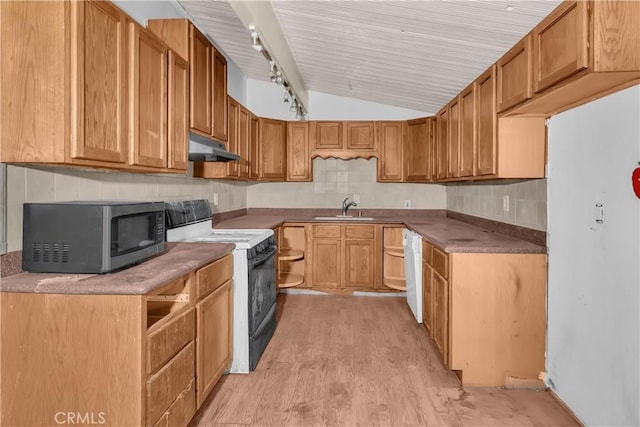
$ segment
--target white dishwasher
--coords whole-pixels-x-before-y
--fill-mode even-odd
[[[403,238],[405,269],[406,283],[406,292],[407,302],[418,323],[422,323],[423,300],[422,277],[422,237],[418,234],[412,231],[405,229],[403,232]]]

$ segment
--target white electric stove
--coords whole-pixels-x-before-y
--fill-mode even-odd
[[[207,200],[192,200],[166,203],[167,221],[167,242],[234,243],[236,247],[233,252],[233,358],[230,373],[247,373],[254,370],[276,327],[275,304],[277,291],[275,273],[275,255],[277,251],[273,231],[269,229],[213,229],[209,204]]]

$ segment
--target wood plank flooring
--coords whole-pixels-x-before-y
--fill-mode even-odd
[[[192,421],[191,426],[485,426],[576,426],[575,421],[557,404],[547,392],[527,390],[508,390],[493,388],[462,388],[456,376],[445,368],[426,331],[414,321],[404,299],[391,297],[319,296],[280,294],[278,301],[278,327],[256,370],[248,375],[231,374],[223,377]]]

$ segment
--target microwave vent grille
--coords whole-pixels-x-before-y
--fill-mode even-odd
[[[34,262],[40,262],[69,263],[69,245],[61,243],[33,243],[32,256]]]

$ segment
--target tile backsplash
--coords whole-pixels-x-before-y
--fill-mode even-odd
[[[22,205],[26,202],[40,202],[82,200],[139,200],[143,201],[174,200],[202,198],[213,201],[213,195],[218,193],[218,206],[212,206],[213,213],[246,208],[246,183],[193,178],[191,171],[186,175],[152,174],[137,174],[54,167],[28,167],[7,165],[7,179],[6,234],[8,251],[20,250],[22,246]]]
[[[547,179],[537,179],[537,180],[471,183],[448,184],[447,189],[447,209],[453,211],[543,231],[547,230]],[[506,196],[509,201],[504,201]]]
[[[313,182],[285,183],[260,183],[250,184],[247,188],[248,208],[339,208],[343,199],[347,197],[353,198],[356,193],[360,196],[359,208],[368,209],[403,209],[405,200],[409,200],[413,209],[446,209],[446,189],[444,185],[435,184],[385,183],[376,182],[376,170],[377,160],[356,159],[348,160],[314,158],[313,163]]]

